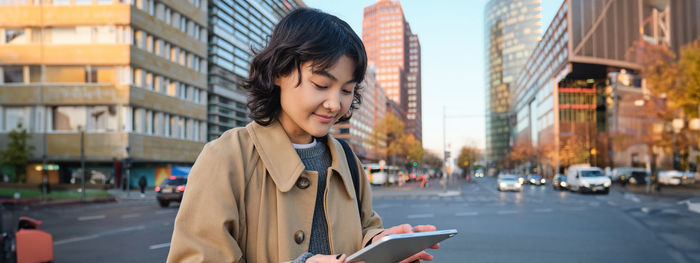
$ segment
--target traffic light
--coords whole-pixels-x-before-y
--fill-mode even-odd
[[[414,167],[417,166],[417,162],[414,161],[413,164]]]

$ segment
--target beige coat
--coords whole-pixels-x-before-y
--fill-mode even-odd
[[[253,122],[243,128],[238,128],[227,131],[218,139],[206,144],[191,170],[182,203],[175,221],[168,262],[276,262],[293,260],[308,250],[317,189],[317,172],[304,171],[304,166],[278,121],[265,127]],[[345,253],[349,255],[363,247],[376,235],[383,230],[380,217],[373,211],[370,186],[359,161],[357,162],[360,173],[360,197],[362,201],[362,222],[359,215],[354,187],[344,152],[339,142],[329,136],[328,143],[332,158],[325,194],[325,209],[330,247],[333,254]]]

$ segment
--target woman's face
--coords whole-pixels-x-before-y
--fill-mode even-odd
[[[353,79],[355,64],[348,56],[343,56],[331,67],[324,70],[316,70],[311,67],[312,61],[306,62],[301,65],[301,83],[297,85],[299,80],[298,71],[295,69],[288,75],[275,78],[275,84],[280,87],[280,94],[281,112],[279,116],[279,120],[292,143],[303,144],[312,142],[312,137],[321,137],[326,135],[335,122],[348,112],[354,96],[354,88],[357,83]]]

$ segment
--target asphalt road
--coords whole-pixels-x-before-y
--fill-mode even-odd
[[[374,207],[383,218],[386,227],[403,223],[416,224],[434,224],[440,229],[458,229],[458,235],[442,243],[440,249],[431,251],[439,262],[700,262],[700,214],[690,211],[679,198],[660,198],[626,193],[614,188],[608,196],[554,191],[549,184],[545,186],[523,186],[523,192],[497,192],[494,178],[479,178],[476,183],[461,185],[461,194],[449,196],[412,195],[406,190],[402,196],[379,196],[375,198]],[[164,262],[167,256],[177,205],[165,209],[158,207],[155,200],[148,198],[141,200],[132,200],[116,203],[15,211],[14,216],[26,215],[44,220],[42,228],[54,236],[55,262]]]

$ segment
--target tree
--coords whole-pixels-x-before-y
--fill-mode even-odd
[[[423,161],[424,150],[422,146],[420,141],[416,140],[412,133],[404,138],[403,144],[406,150],[406,159],[409,164],[415,162],[419,163]]]
[[[435,169],[442,169],[444,163],[442,158],[433,154],[428,152],[424,152],[423,159],[423,163],[429,167]]]
[[[471,168],[479,158],[479,150],[473,147],[469,147],[465,146],[461,148],[460,153],[457,159],[457,165],[463,172],[466,175],[467,172],[471,171]]]
[[[20,122],[16,128],[9,132],[8,136],[10,141],[6,149],[0,152],[0,162],[12,166],[15,170],[15,182],[23,182],[25,179],[25,170],[30,156],[35,148],[34,146],[28,144],[27,142],[31,137],[22,126]]]
[[[681,55],[679,63],[680,69],[681,81],[683,85],[685,94],[683,94],[686,101],[682,105],[687,115],[694,117],[700,117],[700,42],[699,38],[692,43],[681,48]]]
[[[394,165],[402,162],[401,158],[405,158],[406,153],[405,142],[404,124],[402,120],[389,112],[373,129],[372,134],[369,139],[372,145],[380,145],[376,151],[383,153],[384,157],[388,160],[389,164]],[[386,145],[381,146],[380,141],[386,141]]]

